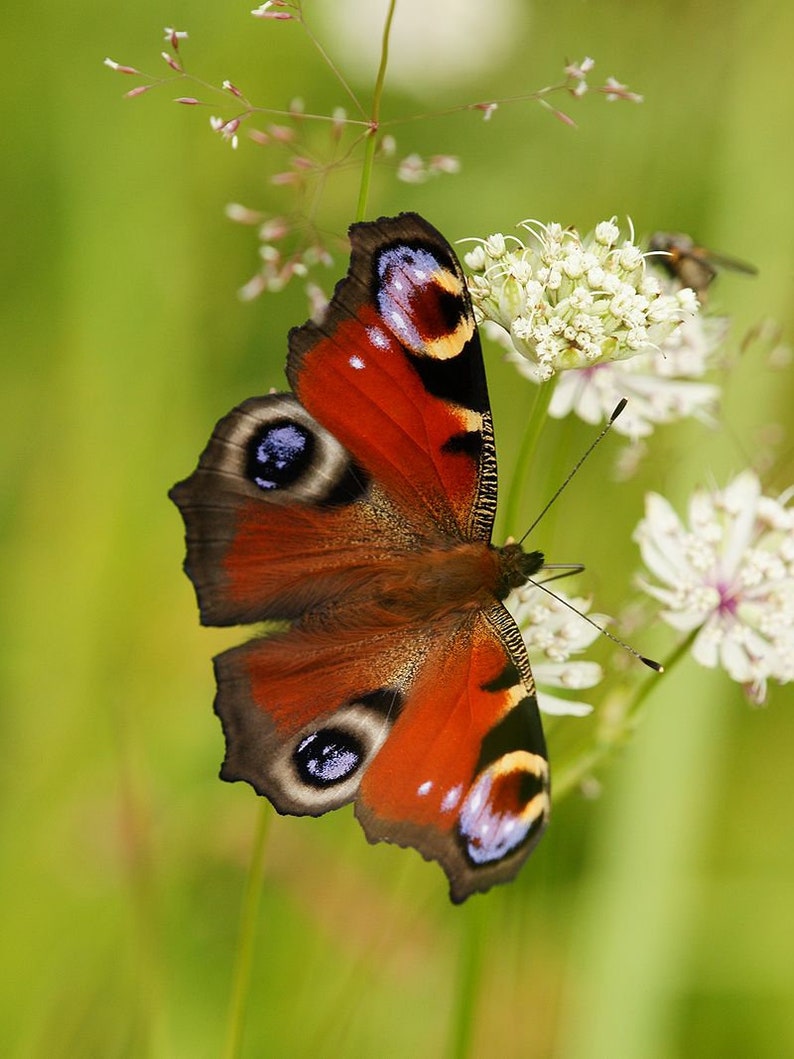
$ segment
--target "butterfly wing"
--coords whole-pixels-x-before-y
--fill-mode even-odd
[[[351,592],[376,564],[387,561],[396,551],[416,546],[389,500],[332,435],[319,425],[291,394],[275,394],[246,401],[218,423],[194,473],[169,492],[185,519],[187,552],[185,568],[196,589],[202,622],[208,625],[248,624],[265,620],[293,620]]]
[[[348,276],[340,281],[323,320],[292,331],[287,372],[297,396],[278,394],[248,400],[219,422],[194,474],[170,491],[186,522],[187,572],[196,589],[203,623],[211,625],[245,624],[268,619],[293,619],[352,588],[351,581],[388,556],[451,539],[489,541],[496,503],[496,458],[481,348],[463,275],[454,253],[441,235],[418,215],[406,214],[394,219],[352,226],[353,251]]]
[[[330,432],[398,505],[402,514],[420,536],[431,526],[440,527],[448,536],[468,540],[490,540],[496,503],[496,466],[491,416],[480,342],[463,273],[451,247],[431,225],[413,213],[351,227],[352,256],[348,275],[338,284],[325,317],[318,323],[309,323],[291,333],[287,372],[292,388],[311,415]]]
[[[351,263],[322,320],[292,331],[287,371],[295,393],[251,399],[219,422],[195,472],[170,492],[186,521],[187,571],[195,585],[204,624],[243,624],[266,620],[289,620],[291,628],[224,653],[216,659],[217,707],[228,743],[222,777],[247,780],[282,812],[317,815],[353,799],[368,837],[413,846],[445,867],[455,901],[513,876],[540,835],[548,813],[548,768],[531,675],[518,628],[493,594],[488,602],[441,609],[435,617],[390,611],[372,583],[413,584],[411,558],[471,547],[486,561],[496,499],[496,462],[481,350],[460,265],[446,241],[417,215],[353,226]]]
[[[533,685],[520,634],[504,608],[497,604],[491,610],[425,627],[362,635],[342,628],[295,629],[227,651],[215,660],[219,686],[215,705],[226,733],[227,751],[222,778],[247,781],[282,812],[317,815],[351,801],[370,841],[384,840],[411,847],[440,863],[449,878],[451,897],[456,902],[514,876],[539,839],[547,821],[549,809],[548,766]]]

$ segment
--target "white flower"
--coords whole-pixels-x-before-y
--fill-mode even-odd
[[[628,239],[622,240],[614,219],[600,223],[593,232],[583,238],[573,229],[527,221],[521,225],[531,236],[527,246],[520,239],[499,234],[482,241],[464,260],[473,273],[468,280],[471,296],[479,321],[490,321],[502,327],[516,352],[527,360],[527,373],[540,383],[562,370],[584,368],[624,359],[659,347],[683,321],[695,315],[698,305],[690,290],[665,290],[646,273],[644,253]]]
[[[570,598],[558,591],[553,595],[541,588],[529,585],[511,593],[505,603],[519,626],[530,657],[533,674],[538,685],[537,692],[539,709],[548,714],[582,716],[591,712],[593,707],[586,703],[556,696],[543,689],[547,687],[576,690],[592,687],[602,679],[602,669],[597,663],[585,660],[571,660],[571,655],[582,653],[599,635],[599,630],[574,611],[586,613],[590,605],[588,600],[581,598]],[[603,625],[608,619],[602,615],[593,615],[593,620]]]
[[[644,589],[665,606],[660,617],[681,632],[696,632],[691,651],[697,663],[710,668],[721,666],[731,678],[741,683],[753,703],[764,702],[769,677],[783,683],[794,679],[794,510],[786,506],[790,493],[776,500],[762,495],[759,481],[754,471],[743,471],[724,490],[697,490],[689,501],[689,527],[685,526],[665,499],[653,493],[646,498],[646,514],[635,533],[645,565],[660,584],[641,582]]]
[[[727,318],[698,316],[685,321],[657,350],[646,351],[628,360],[565,372],[557,379],[548,412],[553,418],[562,418],[572,412],[588,423],[595,424],[608,420],[621,397],[629,399],[626,409],[614,423],[614,430],[635,440],[650,435],[658,425],[692,417],[709,426],[715,426],[721,390],[718,385],[702,381],[702,377],[713,367],[728,326]],[[526,362],[515,353],[506,356],[523,374]]]

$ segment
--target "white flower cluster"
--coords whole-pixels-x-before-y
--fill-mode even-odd
[[[496,234],[479,243],[464,259],[471,272],[469,287],[478,320],[497,323],[508,333],[513,346],[528,362],[528,369],[540,383],[560,371],[626,359],[649,349],[658,348],[684,320],[695,315],[699,306],[694,292],[686,288],[668,294],[658,279],[646,271],[644,253],[629,239],[623,239],[614,219],[597,224],[595,231],[583,238],[573,229],[527,221],[522,224],[531,237],[527,246],[517,238]]]
[[[533,674],[538,685],[537,691],[539,707],[545,714],[583,716],[592,711],[592,705],[556,696],[544,689],[548,687],[572,690],[589,688],[599,683],[603,675],[600,664],[586,660],[572,660],[571,656],[585,650],[599,635],[599,630],[575,612],[586,613],[590,605],[588,600],[581,598],[570,598],[558,591],[553,595],[543,589],[530,585],[514,591],[505,602],[519,626],[530,657]],[[603,615],[592,615],[593,620],[602,625],[610,620]]]
[[[608,420],[620,399],[628,398],[626,410],[614,423],[614,431],[635,440],[649,436],[657,426],[691,416],[707,426],[715,426],[721,392],[719,385],[703,381],[703,376],[714,367],[723,345],[729,322],[727,317],[698,315],[683,322],[679,328],[656,349],[649,350],[627,360],[564,373],[557,378],[548,413],[554,418],[562,418],[571,413],[593,425]],[[524,359],[514,353],[507,356],[523,372]]]
[[[665,498],[651,493],[646,500],[646,514],[635,533],[644,563],[661,585],[642,582],[643,588],[665,606],[660,616],[676,630],[696,633],[691,652],[698,663],[710,669],[720,665],[732,679],[742,684],[753,703],[763,703],[769,678],[785,683],[794,679],[794,510],[786,506],[792,491],[776,500],[763,495],[755,472],[743,471],[724,490],[696,491],[689,501],[689,527],[685,526]]]

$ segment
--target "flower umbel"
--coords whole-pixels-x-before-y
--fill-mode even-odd
[[[697,490],[689,501],[689,528],[681,521],[665,498],[650,493],[646,500],[646,514],[634,533],[646,566],[661,585],[642,580],[642,587],[665,607],[659,616],[675,629],[696,634],[691,648],[694,659],[706,668],[723,667],[730,677],[743,685],[750,700],[759,705],[765,698],[768,678],[783,682],[794,680],[794,510],[786,506],[791,492],[777,499],[763,496],[757,474],[747,469],[721,490]]]
[[[650,349],[629,359],[563,373],[557,378],[548,413],[554,418],[562,418],[572,412],[587,423],[596,424],[608,420],[619,400],[625,396],[628,400],[626,411],[614,423],[614,431],[636,440],[650,435],[658,425],[692,417],[709,426],[715,426],[721,387],[703,379],[721,353],[729,322],[727,317],[709,316],[701,314],[684,321],[657,349]],[[527,362],[513,351],[507,357],[523,375]]]
[[[593,707],[586,703],[560,697],[548,692],[545,688],[576,690],[593,687],[603,678],[601,665],[589,660],[572,660],[571,656],[583,652],[599,635],[599,630],[575,612],[586,613],[591,603],[583,598],[570,598],[560,592],[553,594],[535,586],[529,585],[512,592],[505,602],[520,628],[529,653],[534,677],[539,686],[537,690],[539,708],[546,714],[583,716],[591,712]],[[609,619],[603,615],[593,615],[593,620],[602,625]]]
[[[478,320],[491,321],[501,326],[537,381],[545,381],[561,370],[585,367],[625,359],[658,346],[684,321],[697,313],[697,298],[689,288],[667,293],[658,279],[646,272],[645,255],[630,239],[623,239],[614,219],[597,224],[595,231],[582,238],[574,229],[530,221],[521,223],[531,238],[526,245],[518,238],[496,234],[483,241],[464,257],[473,274],[468,281]]]

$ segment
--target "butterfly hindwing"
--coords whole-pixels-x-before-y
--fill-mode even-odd
[[[413,847],[445,868],[453,901],[513,877],[540,837],[549,813],[548,768],[534,689],[519,632],[507,612],[499,604],[490,612],[449,619],[433,627],[354,637],[349,630],[294,629],[229,650],[216,659],[218,686],[216,705],[228,743],[222,778],[247,781],[284,813],[318,815],[352,801],[368,837]]]
[[[474,614],[449,633],[416,676],[411,691],[384,744],[363,776],[356,812],[371,842],[383,840],[417,848],[428,859],[438,860],[449,878],[451,898],[456,902],[514,877],[536,844],[547,824],[550,807],[548,762],[534,687],[521,635],[507,611],[499,603],[489,611]]]

